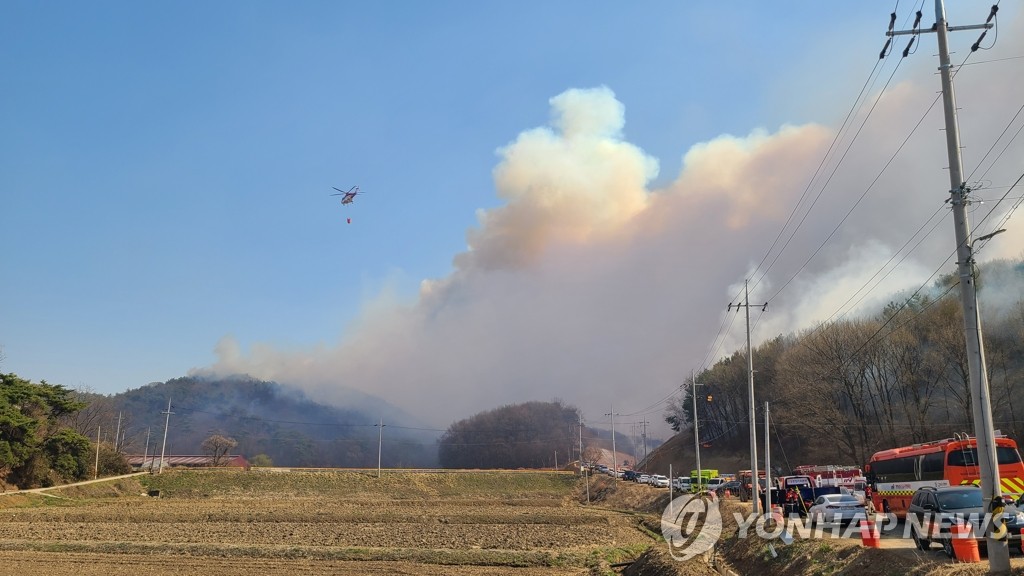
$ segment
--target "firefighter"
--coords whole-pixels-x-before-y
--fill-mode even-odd
[[[785,496],[785,505],[787,517],[800,512],[800,508],[799,503],[800,497],[799,493],[795,487],[790,487]]]

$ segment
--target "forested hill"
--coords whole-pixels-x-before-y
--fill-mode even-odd
[[[250,458],[262,454],[268,456],[274,465],[301,467],[377,467],[379,420],[384,419],[381,456],[384,467],[412,467],[435,466],[437,462],[436,433],[422,430],[423,426],[397,408],[378,402],[382,408],[371,413],[361,409],[330,406],[313,401],[296,388],[243,376],[225,378],[187,377],[151,384],[116,395],[89,397],[90,405],[80,416],[82,428],[88,428],[94,435],[97,422],[112,437],[119,413],[122,419],[121,430],[125,431],[122,452],[142,454],[146,449],[147,431],[150,437],[149,454],[160,451],[168,401],[172,403],[167,438],[167,454],[203,454],[202,442],[214,433],[232,438],[239,443],[232,451]]]
[[[969,374],[957,277],[949,274],[928,288],[893,297],[890,303],[871,315],[838,317],[798,334],[781,335],[757,346],[753,351],[758,436],[764,431],[764,402],[770,402],[772,455],[793,465],[811,463],[864,464],[874,451],[974,432]],[[1020,261],[996,261],[981,266],[978,281],[983,333],[995,428],[1024,444],[1024,264]],[[700,386],[696,404],[703,458],[742,452],[749,449],[747,361],[745,351],[738,351],[696,375]],[[692,439],[693,402],[690,392],[672,402],[665,419]]]

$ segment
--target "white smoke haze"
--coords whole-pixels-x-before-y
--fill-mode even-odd
[[[789,124],[774,130],[755,128],[746,136],[724,135],[686,150],[680,174],[662,190],[649,188],[659,169],[659,161],[622,137],[627,109],[608,88],[572,89],[551,99],[551,125],[527,130],[499,150],[493,181],[503,206],[478,213],[479,225],[467,232],[468,250],[455,256],[450,275],[424,280],[418,298],[403,303],[386,291],[366,305],[362,316],[334,346],[289,351],[259,344],[244,352],[228,337],[218,345],[217,373],[241,373],[303,386],[312,397],[330,402],[342,385],[379,396],[439,426],[506,403],[558,398],[580,407],[591,423],[599,425],[611,405],[619,413],[635,412],[665,397],[702,364],[732,302],[785,223],[839,127]],[[949,186],[939,104],[876,183],[871,184],[937,94],[938,82],[930,69],[889,88],[837,172],[828,162],[795,217],[799,221],[827,178],[830,182],[793,239],[751,295],[751,303],[773,298],[755,333],[754,342],[811,326],[832,316],[944,204]],[[1003,73],[982,89],[968,80],[957,84],[966,144],[982,148],[971,160],[976,164],[1018,108],[1024,75]],[[951,215],[942,207],[941,222],[930,237],[859,305],[861,311],[873,312],[896,291],[920,286],[954,249]],[[1020,257],[1024,222],[1018,214],[1010,229],[986,246],[984,258]],[[1023,148],[1018,141],[986,177],[995,186],[1009,185],[1019,174]],[[716,355],[726,355],[743,345],[742,323],[736,323]],[[845,216],[867,189],[867,194],[850,216]],[[825,243],[843,217],[843,226]],[[645,417],[659,423],[660,413]],[[849,136],[836,145],[843,151]]]

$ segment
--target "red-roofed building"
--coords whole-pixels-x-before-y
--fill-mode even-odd
[[[166,455],[163,460],[163,468],[180,467],[196,468],[207,467],[213,467],[213,458],[207,455]],[[143,470],[158,469],[160,465],[160,455],[145,456],[140,455],[126,456],[127,463],[136,469]],[[234,467],[247,468],[251,465],[242,455],[228,455],[222,457],[222,463],[217,467]]]

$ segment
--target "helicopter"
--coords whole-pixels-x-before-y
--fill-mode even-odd
[[[342,196],[340,203],[343,205],[352,204],[355,198],[360,192],[358,185],[352,187],[347,191],[332,186],[332,188],[339,192],[336,194],[330,194],[333,196]],[[346,222],[350,225],[352,221],[351,218],[346,218]]]
[[[360,192],[358,185],[352,187],[347,191],[342,190],[336,187],[331,187],[339,192],[338,194],[330,194],[333,196],[342,196],[341,203],[343,205],[345,205],[353,203],[355,198]]]

